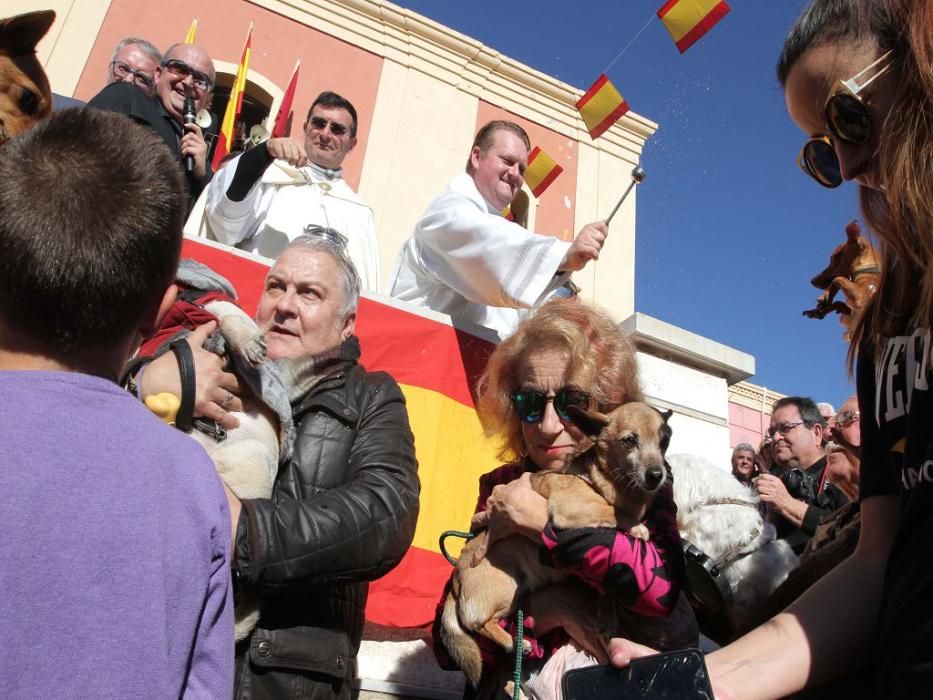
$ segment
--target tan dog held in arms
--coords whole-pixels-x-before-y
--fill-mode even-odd
[[[854,316],[862,311],[877,287],[880,270],[878,266],[876,252],[869,241],[862,237],[858,223],[853,221],[846,225],[846,242],[836,247],[830,257],[829,265],[811,280],[812,285],[825,291],[818,299],[815,308],[802,312],[809,318],[821,319],[833,312],[840,314],[840,322],[848,329]],[[845,302],[834,301],[835,293],[840,290],[845,294]]]
[[[648,530],[641,522],[657,491],[666,480],[664,457],[671,435],[667,421],[672,412],[662,413],[644,403],[632,402],[623,405],[606,415],[570,409],[572,421],[595,441],[586,444],[564,472],[539,472],[531,475],[531,486],[548,500],[548,514],[556,528],[619,527],[642,539],[648,540]],[[482,662],[479,646],[470,633],[483,634],[509,652],[513,647],[513,638],[498,625],[500,620],[512,614],[520,597],[525,593],[568,579],[570,575],[561,570],[541,565],[538,554],[538,545],[519,534],[491,544],[485,556],[472,566],[476,551],[487,548],[487,533],[483,532],[465,545],[453,575],[451,589],[445,602],[441,623],[441,635],[447,650],[475,688],[480,678]]]
[[[23,14],[0,20],[0,145],[29,128],[51,112],[51,90],[48,80],[35,52],[36,45],[48,31],[55,19],[54,11],[47,10]]]

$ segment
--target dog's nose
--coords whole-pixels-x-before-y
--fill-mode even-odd
[[[662,466],[655,465],[648,468],[645,473],[645,484],[648,489],[653,491],[660,486],[664,478],[664,472]]]

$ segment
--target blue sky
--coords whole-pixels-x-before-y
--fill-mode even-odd
[[[834,316],[821,321],[803,318],[802,311],[812,307],[818,292],[808,281],[827,264],[830,251],[844,240],[844,224],[860,215],[854,185],[826,191],[801,173],[794,162],[805,137],[788,118],[774,68],[787,30],[807,0],[733,0],[731,13],[683,55],[679,53],[656,17],[607,74],[635,111],[661,124],[642,155],[648,179],[639,187],[636,235],[636,310],[756,356],[757,374],[749,380],[786,394],[803,394],[838,405],[853,391],[845,369],[846,344]],[[515,59],[585,90],[662,4],[664,0],[632,0],[609,2],[502,1],[395,0],[398,4],[460,31]]]

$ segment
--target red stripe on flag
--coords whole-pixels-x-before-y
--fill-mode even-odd
[[[580,99],[575,106],[578,111],[582,109],[593,97],[608,81],[607,75],[602,74],[585,94]]]
[[[544,179],[532,190],[532,194],[538,199],[541,195],[563,170],[561,166],[555,165]]]
[[[529,154],[528,157],[528,166],[531,167],[531,165],[535,159],[541,152],[541,147],[535,146]]]
[[[729,5],[725,2],[721,2],[712,8],[708,14],[696,25],[679,40],[675,44],[681,53],[683,53],[706,33],[721,19],[730,11]]]
[[[657,12],[657,16],[662,19],[670,10],[682,0],[668,0]]]
[[[590,132],[591,138],[596,139],[610,127],[623,115],[630,109],[628,103],[623,99],[622,103],[615,109],[601,122]]]
[[[436,606],[452,570],[451,566],[441,554],[411,546],[399,565],[385,576],[371,583],[365,619],[376,624],[399,627],[424,627],[432,623]]]

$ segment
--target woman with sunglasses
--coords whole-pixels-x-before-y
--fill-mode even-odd
[[[815,0],[792,27],[777,69],[791,117],[810,138],[799,158],[804,170],[822,185],[832,187],[847,179],[858,182],[863,214],[879,242],[882,272],[877,292],[864,313],[853,322],[851,352],[857,355],[858,402],[861,407],[861,531],[856,551],[789,608],[743,638],[706,658],[718,699],[782,697],[810,685],[817,697],[929,698],[933,687],[933,409],[930,330],[933,323],[933,0]],[[647,651],[617,639],[612,660],[619,665]]]
[[[479,384],[478,409],[487,434],[501,442],[500,454],[508,463],[482,476],[474,526],[488,526],[493,539],[519,533],[540,544],[551,564],[568,570],[580,579],[572,598],[547,589],[529,597],[524,612],[534,621],[531,630],[526,619],[526,634],[534,638],[532,654],[524,660],[526,668],[540,668],[549,656],[571,637],[605,663],[608,658],[595,630],[580,628],[581,608],[593,610],[600,593],[611,597],[636,634],[649,628],[654,643],[671,649],[696,642],[697,624],[680,590],[684,566],[670,479],[661,489],[645,520],[652,535],[647,545],[622,531],[606,528],[558,532],[548,521],[546,500],[531,489],[528,477],[535,471],[562,469],[585,440],[583,433],[569,420],[568,408],[608,411],[625,402],[641,399],[634,348],[608,316],[573,299],[555,299],[542,306],[493,352]],[[514,658],[480,639],[484,649],[484,673],[479,689],[466,688],[467,697],[497,697],[512,673]],[[435,620],[435,650],[442,666],[452,667],[438,635]]]

